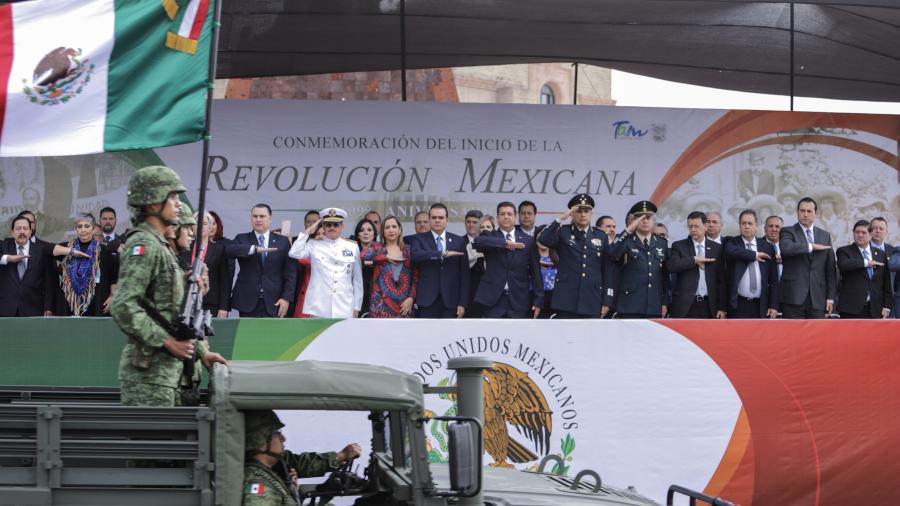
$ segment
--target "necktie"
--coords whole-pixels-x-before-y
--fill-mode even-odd
[[[436,240],[436,244],[437,250],[439,253],[443,253],[444,250],[442,242],[442,238],[441,236],[437,236],[435,240]]]
[[[806,234],[809,244],[813,244],[815,242],[814,241],[811,229],[806,229]]]
[[[509,242],[513,241],[511,234],[512,233],[507,232],[506,235],[506,241],[510,241]]]
[[[703,250],[703,246],[700,244],[696,244],[696,255],[699,257],[704,257],[705,255],[704,251]]]
[[[645,248],[649,249],[649,239],[645,238],[643,241],[643,244]]]
[[[871,266],[867,266],[867,271],[868,279],[870,280],[872,279],[874,274],[874,270]],[[868,250],[863,250],[862,252],[864,259],[865,259],[867,264],[870,257]]]
[[[748,267],[750,290],[752,294],[755,294],[758,286],[758,282],[756,270],[756,265],[753,265],[754,262],[747,266]],[[745,247],[749,250],[753,251],[753,246],[751,242],[747,242]]]
[[[264,235],[260,235],[259,237],[258,235],[258,241],[259,247],[264,248],[266,247],[265,242],[265,237]],[[267,253],[263,252],[260,256],[260,261],[264,266],[266,259]]]
[[[27,266],[27,259],[22,259],[19,263],[17,267],[18,275],[20,280],[24,277]],[[20,245],[18,247],[18,253],[21,257],[25,255],[24,246]]]
[[[109,244],[109,243],[111,240],[111,236],[107,235],[105,235],[104,238],[104,244]]]

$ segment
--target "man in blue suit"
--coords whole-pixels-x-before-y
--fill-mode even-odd
[[[411,259],[419,270],[416,301],[416,316],[422,318],[462,318],[468,303],[469,287],[469,265],[463,238],[445,231],[448,221],[448,210],[443,204],[435,203],[429,209],[429,231],[417,234],[411,238]]]
[[[254,231],[237,235],[226,247],[226,253],[229,257],[236,258],[240,268],[237,279],[232,291],[231,307],[238,310],[241,317],[283,317],[287,314],[288,308],[295,295],[297,271],[297,263],[287,255],[291,246],[288,238],[271,232],[270,227],[272,219],[271,208],[266,204],[256,204],[251,211],[251,224]]]
[[[518,318],[537,317],[543,304],[543,285],[538,254],[534,242],[534,238],[522,230],[515,227],[516,215],[516,206],[510,202],[501,202],[497,207],[497,217],[499,230],[483,233],[474,239],[474,248],[484,254],[486,268],[475,296],[475,301],[486,308],[484,316],[490,318]]]
[[[727,314],[729,318],[776,318],[778,310],[778,284],[776,252],[773,246],[762,238],[756,236],[758,230],[757,217],[755,210],[748,209],[741,212],[739,219],[741,235],[727,238],[724,243],[727,271],[729,301]]]

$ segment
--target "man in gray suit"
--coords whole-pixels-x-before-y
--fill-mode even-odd
[[[807,318],[812,319],[824,318],[825,313],[832,314],[837,285],[836,278],[836,263],[830,233],[814,225],[818,205],[812,198],[804,197],[797,204],[798,224],[781,229],[779,246],[783,267],[780,298],[783,317],[797,319]]]

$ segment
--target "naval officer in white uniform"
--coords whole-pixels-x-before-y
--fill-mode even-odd
[[[303,312],[315,317],[328,318],[343,318],[358,317],[364,292],[359,249],[357,243],[340,237],[344,227],[344,220],[347,214],[344,210],[336,208],[326,208],[320,212],[321,219],[306,229],[305,233],[300,233],[290,249],[289,256],[298,259],[309,258],[311,276],[304,302]],[[320,240],[310,240],[320,222],[324,225],[324,238]]]

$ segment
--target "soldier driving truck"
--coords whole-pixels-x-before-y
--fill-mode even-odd
[[[285,426],[272,410],[245,411],[245,445],[247,457],[245,468],[242,506],[263,506],[292,505],[297,503],[299,490],[295,482],[300,478],[323,476],[327,472],[337,470],[344,464],[358,457],[361,453],[361,447],[358,443],[349,444],[339,452],[295,454],[285,448],[286,439],[280,430]]]

